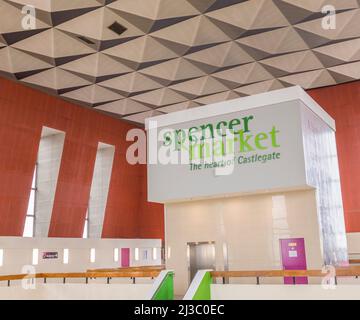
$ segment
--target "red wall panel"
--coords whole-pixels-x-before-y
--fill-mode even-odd
[[[135,126],[88,109],[83,108],[13,82],[0,78],[0,219],[0,236],[21,236],[23,231],[33,172],[37,155],[42,126],[46,126],[64,131],[66,135],[49,233],[50,237],[81,237],[85,221],[98,142],[104,142],[115,146],[115,155],[102,236],[106,238],[147,238],[150,234],[154,238],[163,238],[163,207],[158,205],[154,206],[148,203],[142,193],[146,182],[144,175],[144,165],[129,165],[126,160],[126,150],[129,144],[125,141],[127,131]],[[148,207],[158,211],[153,215],[158,220],[147,225],[141,218]]]
[[[345,219],[347,232],[360,232],[360,138],[360,81],[351,83],[312,90],[308,92],[335,120],[337,130],[336,135],[339,163],[343,202],[344,204]]]
[[[7,80],[0,78],[0,236],[20,236],[23,230],[33,171],[35,165],[42,125],[66,131],[65,145],[59,175],[49,236],[58,237],[81,237],[86,213],[98,141],[115,145],[116,149],[102,236],[106,238],[164,238],[163,205],[147,203],[146,165],[131,166],[126,161],[126,150],[129,144],[125,138],[127,131],[135,126],[75,105]],[[347,232],[360,232],[360,192],[357,188],[360,184],[360,81],[347,84],[312,90],[308,93],[336,120],[337,130],[336,134]]]

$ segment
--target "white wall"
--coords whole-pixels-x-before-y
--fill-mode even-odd
[[[289,285],[258,285],[260,286],[252,285],[211,285],[211,299],[214,300],[359,300],[360,284],[356,285],[339,285],[334,289],[325,289],[320,285],[299,285],[295,286]]]
[[[0,268],[0,274],[17,274],[21,273],[22,267],[26,265],[32,265],[32,256],[33,248],[39,249],[39,263],[35,267],[37,272],[83,272],[88,269],[101,268],[116,268],[121,266],[121,256],[119,253],[119,262],[114,262],[114,248],[131,248],[130,261],[130,266],[161,265],[161,240],[153,239],[81,239],[55,238],[28,238],[0,237],[0,249],[4,251],[3,264]],[[152,253],[148,255],[148,259],[144,261],[142,254],[136,262],[134,254],[135,248],[139,248],[139,250],[147,250],[151,253],[152,248],[157,248],[158,254],[157,259],[153,260]],[[55,260],[50,259],[46,260],[42,260],[42,252],[59,252],[59,258]],[[63,248],[69,248],[69,264],[63,264]],[[96,253],[96,259],[94,263],[90,263],[90,249],[95,247]]]
[[[0,288],[0,300],[144,300],[148,298],[148,294],[152,288],[152,284],[109,284],[61,284],[48,284],[44,285],[37,285],[35,290],[26,290],[19,286]]]
[[[175,294],[184,294],[189,284],[187,242],[203,242],[214,241],[216,248],[216,270],[224,270],[227,263],[229,270],[281,269],[279,239],[298,237],[305,238],[308,269],[321,269],[323,262],[320,237],[320,228],[317,215],[317,205],[315,189],[291,192],[206,200],[169,204],[165,208],[166,229],[165,233],[167,257],[166,268],[175,270]],[[246,279],[240,280],[234,279],[233,282],[242,282],[254,283],[255,279]],[[283,279],[269,279],[273,281],[280,281]],[[225,249],[227,254],[227,261],[224,253]]]

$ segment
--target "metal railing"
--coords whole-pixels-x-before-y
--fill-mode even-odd
[[[96,279],[101,278],[105,279],[109,285],[112,278],[127,278],[132,279],[133,284],[135,284],[137,278],[149,278],[153,279],[159,275],[161,271],[152,269],[144,270],[138,270],[132,271],[130,269],[123,271],[114,271],[110,272],[98,271],[79,273],[44,273],[28,274],[6,275],[0,275],[0,282],[7,281],[7,285],[10,286],[12,281],[28,279],[43,279],[44,283],[47,283],[47,279],[62,279],[64,284],[66,283],[66,279],[85,279],[85,283],[88,284],[90,279]]]
[[[293,284],[296,284],[296,279],[299,277],[315,277],[322,278],[326,276],[334,278],[336,285],[338,277],[353,277],[358,278],[360,275],[360,267],[348,267],[344,268],[338,268],[334,269],[332,275],[331,270],[324,271],[322,270],[268,270],[246,271],[215,271],[209,272],[214,279],[218,278],[222,278],[224,285],[231,278],[256,278],[256,284],[259,285],[262,278],[292,278]]]

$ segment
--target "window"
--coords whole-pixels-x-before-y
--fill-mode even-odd
[[[95,248],[91,248],[90,253],[90,262],[93,263],[96,261],[96,252]]]
[[[86,215],[84,227],[83,233],[83,237],[84,239],[89,237],[89,210],[88,208]]]
[[[63,264],[68,264],[69,262],[69,249],[64,249],[63,252]]]
[[[32,260],[32,264],[34,265],[38,265],[39,255],[39,249],[35,248],[33,249]]]
[[[23,235],[23,237],[34,237],[35,214],[35,206],[37,187],[37,163],[35,166],[32,183],[30,196],[28,204],[28,207],[26,215],[25,225]]]

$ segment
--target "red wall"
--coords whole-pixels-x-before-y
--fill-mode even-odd
[[[115,145],[115,155],[102,236],[106,238],[163,238],[163,206],[148,203],[143,195],[146,182],[145,165],[128,165],[125,155],[128,144],[125,138],[127,131],[135,126],[107,116],[89,109],[83,108],[13,82],[0,78],[0,236],[22,236],[34,167],[36,161],[42,125],[64,131],[66,135],[49,233],[50,237],[81,237],[84,226],[98,142],[102,142]]]
[[[337,130],[336,134],[340,173],[345,216],[346,226],[348,232],[360,232],[360,81],[351,83],[312,90],[308,92],[336,121]]]
[[[0,78],[0,236],[21,236],[23,231],[32,177],[37,155],[42,126],[46,126],[65,131],[66,135],[49,234],[53,237],[81,237],[83,231],[98,141],[114,145],[116,149],[102,236],[106,238],[164,238],[163,206],[146,202],[147,193],[146,172],[146,165],[129,165],[126,161],[125,155],[128,144],[125,139],[126,132],[135,126],[78,106],[10,81]],[[312,90],[308,93],[336,120],[337,130],[336,134],[347,232],[360,232],[360,140],[360,81],[336,86]]]

